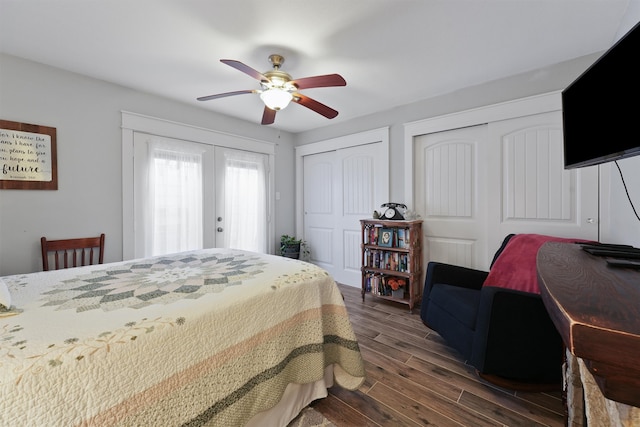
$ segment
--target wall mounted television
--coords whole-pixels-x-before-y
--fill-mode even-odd
[[[600,164],[640,154],[640,60],[640,21],[562,92],[564,155],[564,168],[570,169]]]

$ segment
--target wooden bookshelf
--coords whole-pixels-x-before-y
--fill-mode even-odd
[[[363,302],[367,293],[375,297],[394,301],[408,305],[411,313],[415,304],[420,301],[422,286],[421,280],[422,272],[422,220],[405,220],[401,221],[391,220],[369,219],[361,221],[362,240],[361,247],[362,296]]]

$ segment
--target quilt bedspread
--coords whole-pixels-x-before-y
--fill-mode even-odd
[[[11,312],[0,318],[0,425],[118,425],[155,426],[244,425],[253,415],[276,405],[288,383],[307,384],[323,377],[325,366],[334,366],[334,382],[348,389],[357,389],[364,380],[363,362],[339,289],[326,271],[311,264],[287,258],[235,250],[209,249],[153,258],[63,270],[4,277],[12,299]]]

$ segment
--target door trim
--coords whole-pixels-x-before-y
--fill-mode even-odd
[[[299,146],[295,147],[295,169],[296,181],[295,185],[296,197],[295,208],[296,228],[296,236],[304,236],[304,215],[303,180],[304,174],[303,157],[309,155],[346,148],[378,142],[382,143],[383,152],[387,153],[388,159],[389,147],[389,127],[384,127],[376,129],[344,136]],[[389,180],[383,180],[383,193],[386,194],[386,201],[389,197]]]

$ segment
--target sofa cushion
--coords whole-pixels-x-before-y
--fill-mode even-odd
[[[435,284],[429,296],[430,304],[435,304],[443,311],[449,314],[470,330],[474,330],[476,322],[477,314],[480,298],[480,291],[457,286],[442,284]]]
[[[495,261],[483,285],[484,286],[493,286],[540,294],[540,290],[538,285],[536,259],[538,251],[543,244],[550,241],[571,243],[578,242],[585,242],[586,240],[571,238],[565,238],[536,234],[517,234],[510,239],[502,252]]]

